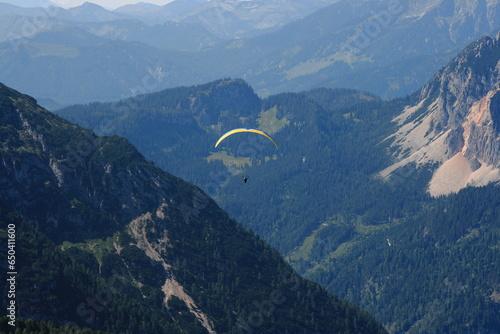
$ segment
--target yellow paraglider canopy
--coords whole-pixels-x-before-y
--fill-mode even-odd
[[[220,137],[216,143],[215,146],[216,147],[226,138],[231,135],[235,133],[244,132],[249,132],[256,133],[262,135],[270,140],[275,146],[278,150],[278,146],[274,140],[267,134],[261,130],[252,128],[238,128],[229,131]]]

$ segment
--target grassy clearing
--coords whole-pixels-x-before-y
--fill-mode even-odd
[[[289,70],[285,72],[287,80],[292,80],[302,76],[307,75],[313,74],[333,64],[334,61],[330,60],[324,60],[312,61],[302,62],[298,64]]]
[[[304,241],[300,247],[289,256],[289,259],[293,261],[301,260],[303,259],[307,259],[313,247],[315,240],[315,232],[312,232],[314,233],[310,236],[304,239]]]
[[[119,237],[118,233],[114,233],[116,234],[106,239],[94,239],[79,243],[72,243],[68,241],[64,241],[60,246],[61,250],[65,250],[70,248],[75,247],[83,251],[92,253],[96,258],[99,264],[102,265],[102,259],[104,254],[114,250],[114,243],[119,243]]]
[[[221,160],[226,167],[228,168],[229,172],[233,174],[237,174],[241,172],[244,168],[252,166],[252,160],[248,157],[239,157],[237,158],[231,155],[228,155],[226,151],[221,151],[217,152],[210,153],[212,154],[205,159],[209,162],[216,160]]]
[[[396,222],[377,225],[368,225],[364,224],[362,216],[356,216],[349,219],[340,215],[336,215],[331,217],[325,222],[320,225],[317,229],[312,232],[310,236],[306,237],[301,245],[296,248],[287,258],[291,261],[311,260],[314,262],[318,261],[317,263],[311,271],[320,270],[332,260],[341,258],[349,255],[356,246],[367,236],[379,234],[389,229],[397,224]],[[338,247],[321,259],[317,259],[314,261],[310,258],[316,242],[320,242],[318,240],[319,235],[323,229],[334,227],[340,228],[348,226],[352,226],[355,233],[347,240],[338,245]]]
[[[277,132],[281,129],[288,124],[288,119],[285,117],[278,119],[277,116],[278,108],[275,106],[268,110],[261,112],[257,121],[259,128],[263,131],[271,135]]]

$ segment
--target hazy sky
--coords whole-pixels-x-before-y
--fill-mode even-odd
[[[132,4],[140,2],[150,3],[160,5],[164,5],[174,0],[91,0],[88,1],[99,5],[103,7],[108,8],[114,9],[127,4]],[[87,1],[85,0],[50,0],[62,7],[66,8],[78,6]]]

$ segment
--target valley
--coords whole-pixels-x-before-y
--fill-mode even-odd
[[[86,124],[100,124],[105,119],[116,125],[114,131],[129,138],[149,158],[162,167],[200,186],[234,217],[268,241],[282,253],[298,272],[329,287],[332,292],[355,302],[385,320],[385,326],[395,332],[419,332],[423,325],[458,330],[464,323],[448,322],[427,324],[427,314],[397,313],[395,302],[386,302],[387,308],[381,307],[379,300],[393,297],[399,283],[390,272],[397,272],[413,285],[433,283],[434,288],[427,297],[415,298],[413,289],[405,288],[405,300],[411,300],[415,308],[444,300],[434,294],[448,286],[449,280],[454,279],[469,287],[469,276],[455,276],[455,264],[449,262],[447,252],[458,253],[485,268],[478,275],[485,278],[474,289],[484,289],[480,298],[466,287],[458,295],[452,290],[453,309],[474,296],[475,311],[468,309],[469,316],[481,309],[490,315],[487,322],[495,321],[496,303],[488,297],[496,284],[491,273],[499,270],[493,259],[497,253],[494,242],[496,233],[494,214],[498,208],[494,198],[498,189],[493,166],[486,162],[482,168],[493,170],[488,181],[476,190],[456,193],[465,185],[451,166],[454,177],[443,176],[452,187],[448,198],[441,198],[432,192],[449,158],[466,147],[456,146],[456,141],[439,139],[468,121],[476,112],[474,101],[482,101],[482,94],[494,94],[498,81],[497,64],[499,57],[489,57],[489,52],[497,54],[498,38],[478,40],[463,52],[418,92],[405,98],[385,101],[369,93],[344,89],[320,89],[297,93],[283,93],[260,100],[250,86],[241,80],[221,80],[202,85],[168,90],[152,94],[129,110],[126,128],[113,121],[112,104],[95,104],[91,106],[76,106],[57,111],[66,118]],[[467,105],[451,125],[436,125],[442,118],[433,118],[444,110],[435,106],[453,93],[436,89],[447,71],[462,67],[472,54],[483,48],[479,53],[492,61],[480,63],[492,77],[482,77],[481,88],[469,89],[481,93],[475,97],[467,96]],[[243,126],[257,126],[267,130],[279,144],[278,151],[266,140],[253,137],[240,137],[229,140],[219,150],[212,147],[219,136],[229,129]],[[451,213],[460,210],[461,203],[469,203],[482,193],[489,194],[480,211],[463,212],[461,219]],[[416,282],[409,276],[421,272],[441,272],[441,278]],[[148,106],[155,106],[169,96],[169,104],[155,117],[148,117]],[[438,215],[443,205],[450,205],[447,217]],[[185,130],[171,134],[176,124],[185,124]],[[469,155],[470,161],[484,161],[485,157]],[[487,252],[478,260],[475,253],[479,248]],[[448,231],[438,226],[446,221],[450,223]],[[482,231],[473,238],[468,238],[470,231]],[[248,177],[248,184],[241,183],[242,174]],[[442,311],[438,317],[450,317],[450,313]],[[433,228],[438,228],[442,235],[431,234]],[[434,124],[430,130],[413,130]],[[438,138],[435,144],[429,144],[427,138]],[[468,83],[476,86],[476,81],[469,76]],[[473,74],[477,67],[469,67],[466,71]],[[234,100],[224,98],[232,94],[239,97]],[[432,145],[441,145],[439,149],[428,150]],[[430,101],[425,96],[432,96],[438,103]],[[463,103],[457,95],[455,105]],[[498,149],[488,150],[495,156]],[[407,128],[415,133],[406,135]],[[415,270],[406,271],[408,264]],[[141,126],[149,128],[147,135]],[[162,144],[170,148],[162,151]],[[463,318],[453,314],[453,319]]]
[[[7,227],[16,226],[16,330],[5,316],[0,317],[0,333],[57,331],[91,333],[416,333],[499,333],[500,145],[500,19],[497,1],[432,0],[315,1],[195,1],[175,0],[166,5],[136,4],[110,9],[92,3],[70,8],[55,7],[43,0],[37,7],[0,2],[0,245],[8,245]],[[236,133],[217,143],[222,135],[235,128],[257,128],[269,137],[249,132]]]

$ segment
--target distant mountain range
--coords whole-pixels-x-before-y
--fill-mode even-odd
[[[500,269],[496,244],[500,216],[498,200],[500,174],[497,96],[500,82],[498,73],[500,54],[499,34],[494,38],[486,37],[473,42],[433,76],[420,90],[407,97],[385,101],[370,93],[349,89],[315,89],[298,93],[282,93],[262,99],[242,79],[223,79],[201,85],[175,88],[114,102],[77,105],[57,111],[62,116],[104,135],[118,134],[129,138],[147,157],[163,168],[200,186],[234,217],[275,246],[298,271],[327,286],[332,291],[370,310],[393,333],[458,332],[467,326],[473,332],[495,333],[500,323],[497,285]],[[270,133],[279,145],[279,150],[267,142],[244,136],[225,141],[221,148],[213,148],[217,138],[226,131],[236,127],[258,127]],[[241,181],[244,176],[249,177],[246,184]]]
[[[297,91],[320,87],[361,89],[388,98],[403,96],[419,89],[441,67],[470,42],[485,35],[495,35],[500,25],[500,11],[496,2],[451,0],[432,1],[324,1],[308,2],[307,10],[297,1],[274,2],[270,1],[212,1],[200,3],[177,0],[164,6],[130,5],[111,11],[89,3],[70,9],[22,8],[0,3],[0,51],[2,55],[0,77],[6,83],[36,97],[45,105],[55,108],[59,105],[120,99],[140,92],[153,92],[164,88],[197,84],[225,77],[239,77],[250,83],[261,97],[285,91]],[[75,47],[72,42],[85,32],[101,38]],[[58,76],[49,75],[46,68],[57,68]],[[98,80],[89,81],[85,78],[91,72]],[[41,48],[57,51],[37,52]]]
[[[306,2],[299,0],[248,0],[244,1],[230,0],[212,0],[210,1],[203,1],[199,7],[190,11],[186,11],[180,15],[173,18],[173,21],[180,22],[192,23],[200,25],[215,35],[224,38],[241,38],[254,36],[276,30],[288,23],[299,19],[320,9],[338,1],[339,0],[311,0]],[[169,5],[173,7],[179,2],[183,4],[188,1],[181,1],[177,0]]]

